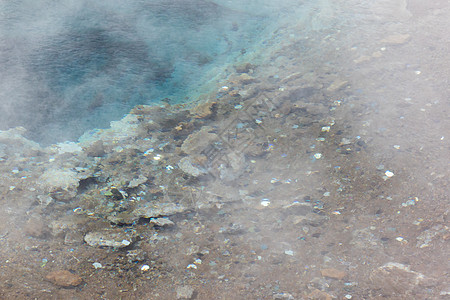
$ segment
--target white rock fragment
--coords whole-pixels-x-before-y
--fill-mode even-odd
[[[85,235],[84,239],[87,244],[94,247],[104,247],[123,248],[129,246],[133,242],[135,238],[135,234],[132,232],[126,232],[121,229],[108,229],[102,231],[90,232]]]
[[[82,147],[80,147],[78,143],[72,142],[70,142],[66,141],[68,142],[59,143],[53,146],[52,148],[57,151],[58,154],[70,153],[81,152],[83,151]]]
[[[148,271],[150,268],[150,266],[145,264],[141,266],[140,270],[144,272]]]
[[[388,170],[385,172],[386,177],[390,178],[394,176],[394,173]]]
[[[262,199],[261,203],[260,204],[265,207],[269,206],[270,204],[270,200],[268,199]]]
[[[98,269],[103,267],[101,263],[95,262],[92,264],[95,269]]]
[[[160,227],[167,226],[172,226],[176,224],[170,220],[166,218],[151,218],[150,223],[152,223],[158,226],[162,226]]]
[[[295,299],[291,294],[287,293],[276,293],[278,294],[274,294],[273,297],[274,300],[278,299],[282,299],[293,300]]]
[[[286,250],[283,252],[287,255],[292,256],[294,255],[294,251],[290,250]]]

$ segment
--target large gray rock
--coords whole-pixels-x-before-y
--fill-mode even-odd
[[[203,126],[199,131],[195,132],[188,136],[181,146],[181,150],[185,153],[190,155],[197,154],[197,155],[201,152],[205,150],[209,146],[210,146],[219,139],[217,134],[210,132],[214,128],[207,126]]]
[[[52,197],[58,200],[69,200],[76,195],[79,184],[80,179],[77,172],[71,170],[49,169],[42,174],[39,179],[40,185],[43,190],[47,193],[51,194]]]
[[[178,164],[178,165],[183,172],[194,177],[199,177],[199,176],[207,174],[207,170],[197,164],[193,163],[191,157],[185,157],[183,158],[182,158]]]

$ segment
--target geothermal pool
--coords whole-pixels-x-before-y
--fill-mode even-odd
[[[271,4],[267,1],[251,1],[245,4],[238,1],[206,1],[200,0],[178,1],[133,1],[122,4],[112,1],[3,1],[0,5],[0,45],[1,81],[0,130],[22,125],[29,131],[26,136],[44,145],[67,140],[76,141],[81,134],[89,129],[109,127],[110,121],[119,119],[137,104],[157,104],[163,101],[173,104],[198,100],[214,78],[226,73],[227,66],[257,48],[269,30],[276,30],[281,13],[287,15],[289,2]]]

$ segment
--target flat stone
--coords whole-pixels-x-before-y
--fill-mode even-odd
[[[394,262],[389,262],[382,266],[376,268],[370,276],[373,285],[380,289],[383,294],[387,296],[414,294],[414,291],[423,290],[424,286],[432,286],[435,284],[432,279],[426,277],[421,273],[411,270],[410,267],[400,263]]]
[[[207,171],[199,165],[194,163],[191,157],[185,157],[183,158],[182,158],[178,164],[178,165],[183,172],[194,177],[199,177],[199,176],[207,174]]]
[[[177,299],[192,299],[194,293],[194,289],[190,286],[178,286],[176,290],[177,295]]]
[[[138,186],[148,181],[148,178],[142,175],[138,175],[140,176],[131,180],[128,186],[129,188],[133,188]]]
[[[85,235],[84,239],[88,245],[95,247],[106,247],[123,248],[128,246],[135,241],[135,234],[132,232],[126,232],[121,229],[108,229],[94,232],[90,232]]]
[[[59,286],[66,287],[74,287],[80,285],[83,281],[81,277],[66,270],[58,270],[50,273],[45,278],[54,284],[55,284]]]
[[[76,195],[79,184],[80,179],[75,171],[69,170],[60,170],[55,168],[47,170],[43,173],[39,179],[39,183],[42,189],[47,193],[52,194],[52,197],[57,199],[61,201],[66,201],[71,199]]]
[[[158,226],[162,226],[160,227],[167,226],[172,226],[176,224],[170,220],[166,218],[152,218],[150,221],[150,223],[152,223]]]
[[[218,140],[217,134],[210,132],[214,128],[207,126],[203,126],[199,131],[195,132],[188,136],[181,146],[181,150],[185,153],[191,155],[198,154],[207,148],[211,146],[214,142]]]
[[[332,92],[339,90],[344,87],[348,84],[348,81],[340,79],[336,79],[333,83],[331,83],[329,87],[328,86],[327,91]]]
[[[387,37],[381,40],[381,42],[386,44],[397,45],[402,44],[408,41],[410,37],[410,35],[408,34],[393,34],[395,35],[390,35]]]
[[[344,271],[339,270],[332,268],[328,268],[326,269],[322,269],[321,271],[321,275],[324,277],[332,278],[340,280],[344,278],[348,274]]]
[[[163,216],[168,216],[183,212],[188,209],[181,204],[169,203],[156,203],[152,205],[146,204],[137,208],[133,211],[133,215],[138,217],[147,218],[155,218]]]

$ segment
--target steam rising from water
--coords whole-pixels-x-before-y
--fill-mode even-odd
[[[172,102],[183,102],[196,95],[192,92],[202,83],[201,78],[207,71],[230,62],[236,57],[248,50],[271,21],[277,19],[272,7],[258,0],[244,4],[234,1],[228,1],[224,4],[201,0],[141,1],[128,1],[124,4],[113,1],[1,1],[0,6],[0,100],[0,131],[20,125],[28,129],[29,137],[44,144],[67,140],[75,140],[88,129],[107,127],[110,121],[119,119],[137,104],[150,104],[169,97]],[[278,12],[289,7],[289,2],[276,4]]]

